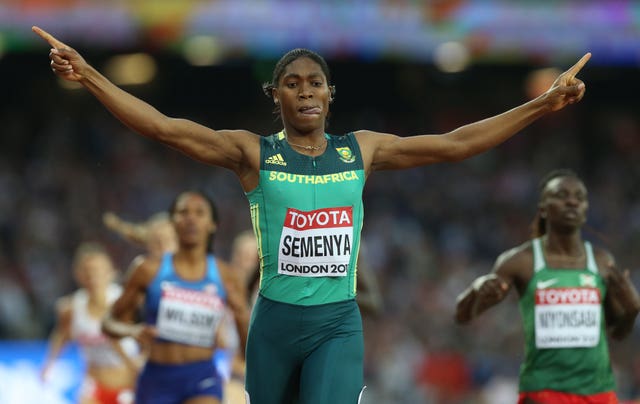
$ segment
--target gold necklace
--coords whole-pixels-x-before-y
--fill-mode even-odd
[[[315,146],[307,145],[302,145],[290,142],[287,134],[285,130],[284,135],[285,133],[285,139],[289,145],[298,147],[305,150],[314,151],[320,150],[327,142],[326,136],[324,139],[324,143],[323,141],[320,145],[313,145]]]

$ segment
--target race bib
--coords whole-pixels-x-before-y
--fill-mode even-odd
[[[537,348],[566,348],[593,347],[598,345],[601,332],[601,298],[599,288],[550,288],[548,289],[537,289],[535,293],[535,335]]]
[[[166,340],[191,345],[206,347],[213,346],[216,331],[224,313],[224,303],[215,290],[209,291],[192,290],[178,287],[166,282],[162,286],[162,291],[156,325],[159,337]]]
[[[304,212],[290,208],[287,211],[279,246],[278,267],[278,273],[292,276],[315,277],[329,276],[333,277],[346,276],[351,258],[353,242],[353,212],[352,207],[335,207]]]

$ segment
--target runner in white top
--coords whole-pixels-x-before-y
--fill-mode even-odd
[[[113,282],[116,273],[109,255],[100,244],[86,243],[77,248],[74,260],[74,274],[80,289],[69,295],[60,298],[57,304],[57,322],[51,335],[48,354],[42,369],[42,379],[46,381],[50,369],[64,346],[70,342],[77,342],[86,365],[86,375],[80,393],[79,402],[83,404],[119,404],[132,403],[134,382],[141,364],[137,342],[131,338],[123,339],[118,342],[101,333],[101,321],[111,305],[120,295],[122,288]]]

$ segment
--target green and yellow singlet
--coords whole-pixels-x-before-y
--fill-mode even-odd
[[[271,300],[299,305],[316,305],[347,300],[356,297],[356,265],[363,219],[362,193],[365,181],[362,157],[353,132],[343,136],[325,135],[328,144],[323,155],[313,157],[298,153],[287,143],[283,131],[261,139],[261,155],[260,178],[258,186],[246,195],[249,201],[253,226],[258,242],[261,266],[260,293]]]

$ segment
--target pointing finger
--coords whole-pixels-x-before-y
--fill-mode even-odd
[[[67,47],[64,43],[58,40],[50,34],[47,32],[36,26],[32,26],[32,31],[36,33],[39,36],[50,44],[53,48],[57,48],[58,49]]]
[[[57,64],[66,64],[70,63],[65,59],[60,56],[55,49],[52,49],[49,56],[52,61],[53,62]]]
[[[591,57],[591,53],[589,52],[582,56],[582,57],[579,61],[566,71],[567,75],[571,78],[575,77],[576,74],[581,70]]]

